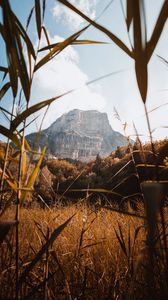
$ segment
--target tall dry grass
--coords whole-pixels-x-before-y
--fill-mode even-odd
[[[55,242],[53,242],[34,267],[25,277],[20,287],[20,299],[27,299],[142,299],[150,299],[152,296],[155,299],[166,299],[167,295],[167,291],[165,267],[165,258],[163,252],[163,247],[164,241],[161,223],[161,218],[157,218],[158,224],[157,228],[158,232],[154,239],[156,252],[153,257],[153,268],[154,276],[151,272],[151,259],[148,245],[146,241],[148,233],[147,226],[147,218],[144,224],[144,219],[111,211],[103,208],[96,211],[94,207],[89,207],[84,204],[80,204],[67,207],[58,207],[52,210],[46,209],[22,209],[19,234],[20,245],[19,254],[19,268],[22,273],[30,264],[41,248],[50,237],[55,228],[59,226],[72,216],[74,216],[71,220],[69,224]],[[14,231],[11,230],[5,241],[1,246],[1,257],[0,280],[1,284],[0,295],[0,299],[14,299],[15,295],[15,252]],[[5,220],[11,220],[14,216],[14,212],[11,208],[4,216]]]
[[[19,258],[19,268],[22,273],[27,265],[31,262],[38,251],[50,236],[52,231],[71,216],[75,215],[63,232],[51,246],[48,250],[48,254],[45,254],[32,271],[26,277],[22,284],[21,291],[23,299],[45,299],[44,292],[46,295],[46,299],[75,299],[124,299],[130,299],[135,296],[139,298],[138,294],[144,275],[141,269],[146,255],[144,251],[145,230],[143,224],[143,220],[102,209],[95,211],[94,207],[90,207],[83,205],[56,208],[55,210],[29,209],[22,209],[19,234],[20,243]],[[12,229],[6,241],[1,246],[1,250],[4,255],[1,256],[1,298],[14,296],[15,290],[15,284],[14,280],[15,270],[15,264],[14,257],[15,251],[13,234]],[[5,220],[10,220],[15,216],[12,207],[4,216]],[[120,244],[120,238],[121,231],[123,234],[123,240]],[[8,242],[11,246],[6,254],[8,246]],[[46,263],[48,268],[47,274],[45,274],[46,270]],[[137,281],[140,276],[142,281]]]

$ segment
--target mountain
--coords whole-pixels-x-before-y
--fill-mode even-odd
[[[59,118],[48,128],[42,131],[40,137],[38,144],[41,147],[43,147],[47,139],[48,143],[48,153],[59,158],[70,158],[79,160],[83,161],[87,161],[95,158],[98,153],[102,156],[105,156],[109,154],[117,148],[117,146],[122,146],[127,144],[127,139],[121,134],[113,130],[110,124],[106,113],[101,113],[95,110],[84,111],[75,109],[65,114],[64,114]],[[32,133],[26,137],[30,144],[32,146],[36,136],[36,133]]]

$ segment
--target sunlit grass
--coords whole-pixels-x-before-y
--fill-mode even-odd
[[[97,210],[82,205],[63,207],[50,210],[37,209],[21,209],[19,238],[20,242],[20,257],[19,261],[21,271],[31,261],[41,247],[45,240],[44,236],[47,236],[47,232],[51,233],[54,229],[67,220],[70,216],[74,215],[69,225],[65,228],[63,232],[57,239],[49,250],[48,263],[50,267],[50,272],[54,272],[54,267],[58,271],[48,283],[47,293],[50,295],[56,291],[58,300],[68,296],[67,286],[65,280],[66,279],[70,290],[71,298],[79,297],[80,293],[85,293],[91,299],[97,299],[97,297],[104,299],[112,289],[114,294],[116,281],[124,287],[130,281],[128,277],[129,267],[129,259],[124,253],[116,235],[115,230],[118,232],[118,224],[120,224],[124,236],[126,249],[128,249],[128,239],[131,238],[130,243],[133,243],[136,228],[143,225],[143,220],[140,220],[103,209]],[[45,255],[27,279],[23,284],[24,293],[28,293],[37,285],[44,280],[44,275]],[[13,265],[10,275],[1,268],[1,286],[5,295],[10,295],[10,287],[14,286],[14,279],[11,278],[11,274],[15,269],[12,257],[9,266],[4,265],[7,268]],[[135,249],[130,256],[131,259],[136,260],[145,239],[144,229],[139,231]],[[12,208],[4,216],[5,220],[13,218],[14,214]],[[117,292],[120,296],[125,293],[124,288]],[[38,292],[34,292],[34,299],[38,299]],[[42,298],[43,292],[43,288],[38,288]],[[1,247],[6,249],[6,242]],[[53,299],[49,295],[49,299]],[[32,285],[30,290],[30,283]]]

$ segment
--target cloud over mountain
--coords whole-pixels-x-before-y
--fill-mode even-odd
[[[89,81],[87,74],[80,68],[79,63],[79,56],[76,50],[73,46],[69,46],[57,56],[45,65],[40,69],[35,74],[32,96],[32,101],[35,102],[44,100],[59,95],[72,89],[76,89],[76,91],[60,99],[51,105],[47,115],[44,120],[44,128],[48,126],[58,117],[63,113],[75,108],[82,109],[96,109],[102,111],[105,106],[106,102],[104,98],[101,93],[101,89],[99,85],[94,85],[94,87],[98,87],[98,92],[93,87],[84,85]],[[64,39],[62,37],[58,36],[51,37],[49,33],[48,33],[51,43],[56,43],[61,41]],[[41,47],[46,45],[45,39],[42,39]],[[39,59],[43,56],[40,54]]]

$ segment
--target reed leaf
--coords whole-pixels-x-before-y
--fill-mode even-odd
[[[114,229],[115,233],[121,248],[126,257],[128,257],[126,244],[125,243],[123,236],[122,230],[120,225],[118,222],[118,224],[119,234],[115,228]]]
[[[25,60],[23,53],[23,50],[21,40],[19,33],[16,32],[17,48],[17,60],[18,74],[20,78],[21,83],[25,97],[27,102],[29,102],[30,94],[30,82],[29,77]]]
[[[15,117],[15,115],[10,112],[6,109],[4,107],[0,106],[0,110],[5,113],[11,116],[11,117]]]
[[[126,18],[127,30],[129,31],[131,23],[133,19],[133,0],[127,0],[127,13]]]
[[[162,6],[162,8],[159,15],[153,31],[152,35],[148,43],[147,44],[147,57],[148,63],[155,49],[161,35],[165,24],[167,20],[168,16],[168,1],[166,0],[165,0]]]
[[[4,135],[6,137],[12,141],[15,146],[17,146],[20,150],[21,146],[21,136],[18,131],[17,134],[12,132],[12,130],[5,127],[1,125],[0,126],[0,134]],[[31,149],[27,141],[26,140],[25,138],[24,142],[24,146],[26,150],[30,152],[31,150]]]
[[[31,120],[31,121],[20,129],[19,128],[19,133],[23,132],[24,130],[38,119],[39,115],[35,117]]]
[[[154,168],[157,166],[154,164],[149,164],[143,163],[145,164],[136,164],[137,169],[139,167],[145,167],[143,168],[147,167],[150,168]],[[162,165],[158,165],[158,168],[162,168],[161,169],[165,167]]]
[[[5,83],[3,87],[1,88],[0,93],[0,100],[1,100],[11,86],[10,82],[6,82],[8,83]]]
[[[0,66],[0,72],[8,73],[6,72],[8,72],[8,68],[6,67]]]
[[[134,234],[134,236],[132,248],[132,253],[134,250],[136,241],[138,237],[140,231],[143,227],[144,226],[139,226],[135,229]]]
[[[74,215],[72,216],[62,224],[54,230],[50,237],[47,241],[41,248],[29,265],[28,265],[24,271],[21,275],[19,279],[19,286],[25,281],[26,277],[37,263],[38,263],[46,251],[48,251],[49,247],[53,244],[56,239],[66,227],[72,219],[74,216]]]
[[[13,177],[9,171],[9,170],[7,171],[6,169],[6,173],[4,173],[3,172],[1,168],[0,171],[0,173],[1,177],[3,173],[3,175],[4,180],[8,183],[9,187],[15,192],[17,191],[18,184],[14,177]],[[9,174],[7,174],[8,171]]]
[[[13,17],[18,29],[18,31],[22,37],[24,41],[26,44],[28,51],[28,53],[29,51],[34,59],[35,59],[36,55],[35,56],[35,51],[32,43],[24,28],[19,20],[16,16],[17,15],[13,14]]]
[[[19,149],[20,147],[20,141],[16,134],[12,132],[12,131],[1,125],[0,126],[0,134],[1,134],[8,138],[17,146],[18,146]]]
[[[12,131],[16,130],[17,127],[27,118],[41,109],[49,105],[56,100],[70,93],[71,91],[65,93],[50,99],[46,100],[45,100],[30,107],[24,111],[19,115],[12,121],[11,122],[11,129]]]
[[[167,66],[168,64],[168,60],[167,60],[163,57],[159,55],[156,56],[159,58],[160,58],[160,60],[166,64]]]
[[[68,1],[64,0],[59,0],[57,1],[63,4],[79,15],[88,22],[96,28],[106,34],[115,44],[132,58],[134,57],[134,54],[130,50],[119,38],[106,28],[103,26],[92,20],[78,9],[70,3]]]
[[[43,24],[42,29],[43,30],[47,43],[49,47],[50,43],[50,42],[48,34],[46,29],[44,25]],[[40,52],[40,50],[37,51]]]
[[[46,8],[46,0],[43,0],[42,9],[42,14],[43,20],[44,20]]]
[[[76,40],[72,42],[72,45],[76,45],[89,44],[108,44],[105,42],[90,40]],[[39,52],[52,49],[56,46],[58,46],[59,48],[60,43],[56,43],[52,44],[47,44],[49,45],[44,47],[40,49],[39,48]]]
[[[80,35],[81,34],[85,31],[88,26],[87,26],[82,29],[69,37],[62,42],[59,43],[54,46],[52,50],[39,61],[35,67],[35,71],[36,71],[41,67],[52,59],[58,54],[62,51],[68,46],[72,44],[72,42],[76,40]]]
[[[4,27],[0,21],[0,35],[1,33],[3,40],[4,38],[4,34],[5,30],[4,32]]]
[[[70,189],[69,192],[90,192],[101,193],[105,193],[114,195],[120,197],[122,197],[122,195],[116,192],[109,190],[101,188],[90,188],[88,189]]]
[[[165,103],[156,107],[149,111],[148,110],[148,114],[153,112],[164,106],[167,106],[168,105],[168,101],[167,103]]]
[[[26,27],[26,31],[27,31],[32,17],[34,10],[34,6],[33,6],[30,11],[29,15],[27,19]]]
[[[39,159],[35,167],[34,168],[34,169],[28,180],[26,187],[26,189],[31,190],[32,190],[33,187],[39,171],[42,161],[43,160],[46,149],[46,145],[40,155]],[[24,190],[26,191],[22,191],[20,197],[20,204],[22,204],[25,199],[27,195],[28,191]]]
[[[27,154],[25,149],[23,149],[22,154],[22,161],[21,176],[21,177],[23,181],[25,177],[26,179],[27,165]],[[23,136],[23,138],[23,146],[25,143],[24,144],[25,139]]]
[[[110,206],[102,206],[104,209],[114,212],[128,216],[129,216],[142,219],[142,220],[146,220],[146,217],[145,216],[134,213],[129,212],[124,210],[118,209],[116,209]]]
[[[41,11],[40,0],[35,0],[35,8],[36,22],[37,29],[39,40],[41,37]]]
[[[107,182],[109,183],[111,181],[125,169],[128,165],[132,163],[132,160],[128,160],[130,161],[126,162],[126,164],[123,164],[125,165],[121,167],[113,176],[109,178]]]
[[[122,178],[124,179],[120,181],[115,185],[116,186],[112,188],[112,191],[117,188],[123,184],[132,177],[134,176],[134,177],[138,178],[138,177],[137,173],[133,173],[129,175],[124,178]]]
[[[77,40],[72,43],[74,45],[91,44],[109,44],[106,42],[91,40]]]
[[[134,12],[133,21],[134,41],[134,46],[135,64],[135,68],[137,81],[139,89],[142,99],[144,103],[146,102],[147,90],[148,81],[147,64],[146,40],[146,24],[143,0],[139,0],[137,1],[133,1],[133,14]]]
[[[9,76],[14,97],[16,97],[18,88],[18,76],[20,80],[26,100],[29,101],[30,91],[30,84],[25,59],[23,54],[23,50],[21,40],[22,36],[26,42],[28,49],[31,49],[32,53],[32,45],[19,21],[12,11],[10,7],[9,0],[5,1],[2,1],[2,12],[4,27],[5,29],[3,35],[4,40],[6,47],[6,51],[8,64]]]
[[[16,53],[15,36],[14,25],[12,21],[13,17],[10,6],[8,0],[4,1],[1,1],[2,13],[3,23],[0,27],[1,34],[4,40],[6,47],[6,51],[8,63],[9,76],[11,84],[13,95],[15,97],[16,97],[18,86],[18,76],[16,71],[17,69],[17,57]]]

